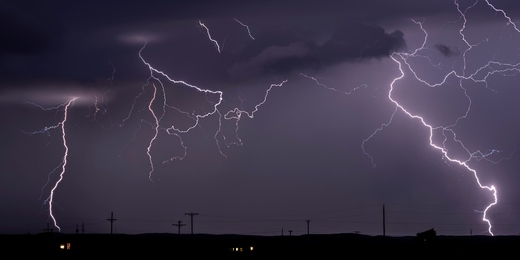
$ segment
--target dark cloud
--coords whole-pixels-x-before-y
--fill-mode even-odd
[[[308,69],[318,70],[344,62],[354,62],[374,58],[388,57],[393,52],[404,49],[406,45],[403,32],[399,31],[388,33],[382,28],[374,25],[367,25],[360,23],[347,23],[335,30],[328,40],[321,44],[318,43],[308,35],[302,33],[288,32],[271,35],[261,35],[267,39],[260,38],[258,43],[254,45],[247,55],[242,54],[242,61],[237,63],[229,70],[232,78],[250,76],[257,74],[283,74],[297,70]]]
[[[0,54],[24,54],[28,55],[41,53],[49,50],[51,46],[51,40],[48,34],[43,31],[36,25],[20,19],[13,14],[4,11],[0,11],[0,35],[2,35],[2,41],[0,41]]]
[[[458,54],[458,51],[454,50],[448,46],[447,46],[443,44],[435,44],[434,47],[437,50],[444,56],[446,57],[450,57]]]
[[[17,55],[35,55],[55,50],[60,43],[61,39],[61,28],[56,17],[45,13],[34,13],[30,10],[31,6],[20,5],[20,6],[11,5],[6,3],[0,3],[0,34],[2,38],[0,42],[0,55],[12,54]],[[32,6],[32,8],[38,8],[38,6]]]
[[[0,86],[0,91],[12,85],[5,82],[15,82],[28,81],[31,76],[38,80],[42,80],[41,75],[45,74],[46,70],[44,69],[50,65],[48,61],[45,57],[59,54],[64,45],[64,38],[65,32],[63,27],[59,21],[58,15],[52,15],[44,10],[38,3],[31,5],[28,3],[20,3],[18,6],[8,2],[0,2],[0,34],[2,38],[0,42],[0,76],[2,83]],[[37,10],[42,12],[33,12]]]
[[[391,33],[387,33],[383,28],[372,25],[366,25],[359,23],[350,23],[338,28],[327,42],[316,50],[316,54],[325,65],[333,64],[346,61],[354,61],[364,59],[387,57],[393,52],[400,50],[406,47],[403,33],[400,31],[395,31]]]
[[[107,76],[113,69],[104,67],[109,55],[113,61],[124,46],[114,46],[113,41],[117,28],[131,28],[128,34],[161,32],[163,36],[178,33],[178,27],[171,26],[177,22],[195,21],[208,19],[212,30],[220,29],[215,22],[223,17],[236,24],[231,17],[246,18],[243,22],[250,23],[256,37],[241,52],[229,58],[229,63],[219,67],[227,68],[232,79],[248,77],[256,75],[285,74],[295,70],[308,69],[316,70],[343,62],[382,57],[405,45],[400,32],[388,33],[376,26],[369,26],[351,21],[366,21],[381,23],[390,17],[412,12],[417,13],[439,12],[444,9],[440,6],[453,4],[418,4],[413,1],[402,0],[391,3],[372,0],[346,4],[340,0],[310,1],[296,1],[288,0],[278,1],[246,2],[231,0],[215,2],[209,1],[180,1],[168,2],[152,0],[146,3],[130,1],[124,3],[81,1],[75,2],[57,1],[52,3],[32,2],[22,2],[0,3],[0,32],[4,40],[0,44],[0,81],[26,79],[30,77],[37,81],[43,78],[67,78],[73,81],[90,82]],[[339,28],[325,44],[322,39],[318,42],[312,30],[322,31],[324,27],[330,32],[339,21],[350,21],[348,25]],[[289,26],[313,27],[304,32]],[[286,29],[265,28],[283,23]],[[308,17],[327,17],[316,21]],[[261,30],[270,31],[262,35]]]
[[[0,43],[0,53],[23,54],[32,54],[41,52],[46,50],[48,42],[44,34],[38,31],[30,25],[18,20],[10,14],[0,13],[0,33],[3,39]]]

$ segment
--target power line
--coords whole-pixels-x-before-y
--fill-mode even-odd
[[[199,215],[199,213],[185,213],[185,215],[189,215],[191,220],[191,235],[193,235],[193,217],[197,215]]]
[[[180,224],[183,222],[179,220],[177,224],[171,224],[174,226],[178,227],[178,235],[180,235],[180,231],[181,227],[187,225],[185,224]]]
[[[44,229],[43,230],[44,232],[49,233],[53,232],[53,230],[54,229],[50,228],[48,221],[47,223],[47,227]]]
[[[113,212],[111,212],[111,217],[108,219],[107,220],[111,222],[111,234],[113,234],[113,222],[117,220],[118,219],[114,219],[113,214]]]
[[[309,235],[309,226],[310,220],[306,220],[307,226],[307,235]]]

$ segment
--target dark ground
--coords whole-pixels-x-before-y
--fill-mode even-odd
[[[344,259],[351,258],[382,256],[388,256],[415,259],[437,257],[447,258],[460,257],[490,257],[494,259],[511,258],[517,258],[520,251],[520,236],[437,236],[429,237],[425,240],[414,236],[406,237],[371,236],[355,234],[343,234],[288,236],[207,235],[147,234],[134,235],[114,234],[72,234],[44,233],[29,235],[0,235],[0,249],[4,255],[10,255],[10,259],[28,256],[43,257],[48,256],[53,257],[76,258],[107,256],[115,257],[126,256],[153,258],[175,258],[191,256],[204,256],[249,259],[262,259],[280,257],[295,259],[300,257],[321,259],[340,258]],[[65,249],[60,249],[60,245],[64,245]],[[67,242],[70,247],[66,250]]]

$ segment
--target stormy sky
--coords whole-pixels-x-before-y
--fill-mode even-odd
[[[520,204],[516,184],[520,182],[517,146],[520,141],[518,73],[520,68],[519,4],[512,1],[353,1],[325,0],[319,1],[227,1],[52,1],[0,1],[0,95],[1,145],[0,233],[40,233],[49,225],[55,232],[72,233],[82,225],[86,233],[110,233],[110,212],[115,213],[114,233],[177,233],[176,222],[183,221],[182,234],[190,231],[189,213],[195,213],[194,233],[278,235],[292,231],[292,235],[342,233],[383,234],[383,205],[387,235],[400,236],[414,234],[433,228],[441,235],[508,235],[520,233]]]

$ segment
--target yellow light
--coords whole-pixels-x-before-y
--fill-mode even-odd
[[[251,246],[250,249],[250,251],[253,251],[253,246]]]
[[[60,244],[60,249],[65,249],[65,245],[64,244]]]

